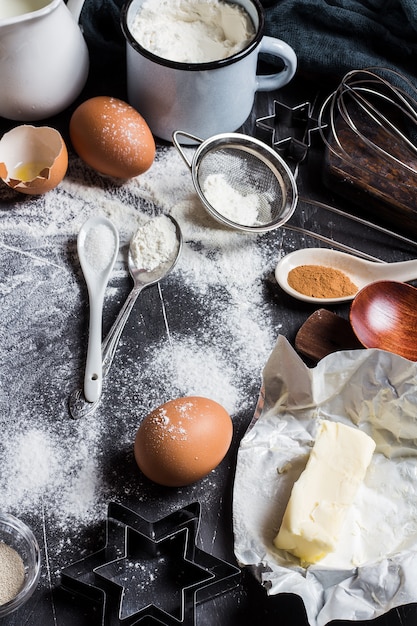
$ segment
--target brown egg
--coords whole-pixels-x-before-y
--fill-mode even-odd
[[[21,193],[32,195],[42,194],[56,187],[62,180],[66,173],[68,165],[68,154],[66,145],[60,133],[55,129],[47,126],[37,127],[30,125],[20,125],[5,133],[0,142],[0,178],[10,187]]]
[[[143,420],[137,432],[134,445],[134,453],[137,464],[143,473],[151,480],[165,486],[184,486],[199,480],[206,475],[220,463],[229,449],[233,432],[232,420],[226,410],[215,401],[201,397],[185,397],[172,400],[158,407]]]
[[[146,122],[136,110],[124,101],[112,97],[98,96],[86,101],[79,105],[72,115],[70,122],[69,131],[72,144],[78,155],[89,165],[99,173],[117,178],[128,179],[139,175],[148,170],[154,161],[156,149],[154,139]]]

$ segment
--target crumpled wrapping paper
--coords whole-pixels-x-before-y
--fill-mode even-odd
[[[258,418],[242,439],[238,453],[233,502],[233,516],[236,558],[242,566],[251,566],[269,594],[294,593],[303,598],[310,626],[323,626],[333,619],[357,620],[372,619],[398,606],[417,601],[417,437],[417,365],[399,356],[377,349],[340,352],[329,355],[311,369],[305,365],[284,337],[280,336],[263,372],[263,405]],[[303,569],[298,560],[273,547],[273,539],[278,531],[293,484],[305,467],[320,419],[332,419],[363,429],[376,440],[376,449],[365,480],[347,517],[337,551],[316,564]]]

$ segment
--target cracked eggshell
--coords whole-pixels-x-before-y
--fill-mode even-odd
[[[72,115],[69,128],[70,138],[75,151],[88,165],[101,174],[120,179],[127,179],[135,177],[143,173],[150,168],[155,158],[156,148],[153,136],[145,120],[131,105],[117,98],[104,96],[97,96],[87,100],[79,105]]]
[[[231,444],[233,429],[231,417],[221,405],[210,399],[202,397],[184,397],[171,400],[155,409],[143,420],[137,432],[134,444],[134,453],[137,465],[149,479],[164,486],[179,487],[194,483],[208,474],[223,460]]]
[[[62,180],[66,173],[68,165],[68,154],[66,145],[60,133],[55,129],[47,126],[37,127],[30,125],[20,125],[5,133],[0,141],[0,178],[10,187],[21,193],[31,195],[42,194],[56,187]]]

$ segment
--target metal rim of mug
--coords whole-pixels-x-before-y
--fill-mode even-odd
[[[258,24],[255,36],[245,48],[235,54],[223,59],[205,63],[190,63],[174,61],[157,56],[139,44],[132,34],[128,24],[128,16],[131,5],[136,0],[129,0],[122,6],[120,19],[122,31],[127,41],[131,46],[135,50],[143,56],[160,65],[183,71],[200,71],[220,68],[232,64],[249,55],[259,44],[263,37],[265,20],[262,6],[258,0],[249,0],[256,10],[258,19]],[[240,3],[235,3],[244,8]]]

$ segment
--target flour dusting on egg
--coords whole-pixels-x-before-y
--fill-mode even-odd
[[[170,412],[166,410],[165,405],[155,410],[150,419],[158,427],[155,431],[155,435],[160,438],[161,444],[165,438],[169,438],[173,440],[181,439],[185,441],[188,437],[187,419],[189,423],[194,420],[196,416],[194,406],[192,402],[186,402],[176,406],[179,415],[178,419],[170,420]]]
[[[71,141],[75,150],[82,159],[99,173],[117,178],[127,179],[135,177],[143,173],[150,168],[155,158],[156,150],[155,142],[151,132],[145,120],[134,108],[127,103],[114,97],[97,96],[87,100],[77,107],[71,118],[69,128]]]

